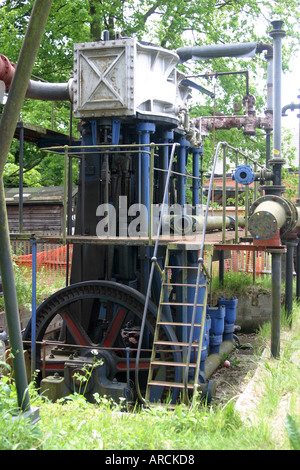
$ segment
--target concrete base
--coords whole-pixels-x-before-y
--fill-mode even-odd
[[[18,415],[12,418],[14,420],[21,418],[19,417],[25,418],[29,418],[30,420],[30,424],[33,425],[37,423],[40,419],[39,412],[39,408],[35,407],[30,407],[28,411],[22,412]]]
[[[271,321],[271,293],[254,285],[249,288],[248,292],[242,295],[238,295],[238,299],[236,325],[240,326],[243,332],[250,333],[255,331],[265,323]],[[282,303],[285,301],[282,298]]]

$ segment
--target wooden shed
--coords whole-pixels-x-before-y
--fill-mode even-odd
[[[38,187],[24,188],[23,197],[23,232],[32,233],[36,233],[41,232],[49,234],[57,234],[62,233],[63,227],[63,206],[64,186],[54,186],[52,187]],[[6,188],[5,193],[9,227],[10,233],[17,233],[19,230],[19,188]],[[77,193],[77,186],[74,185],[72,192],[73,202]]]

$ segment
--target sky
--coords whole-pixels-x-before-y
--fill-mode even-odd
[[[296,97],[300,96],[300,51],[291,61],[291,68],[292,72],[282,74],[282,106],[284,106],[292,103],[296,104],[300,104],[300,99]],[[299,128],[299,119],[296,115],[300,114],[300,110],[293,110],[295,111],[287,110],[288,117],[282,117],[282,126],[293,127]]]

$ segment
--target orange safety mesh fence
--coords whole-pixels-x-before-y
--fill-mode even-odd
[[[67,267],[67,261],[70,268],[72,259],[73,249],[73,245],[69,245],[69,259],[67,260],[67,246],[60,246],[59,248],[38,252],[36,256],[37,276],[40,282],[42,281],[46,284],[66,277]],[[14,260],[20,268],[24,268],[24,273],[31,277],[32,273],[32,254],[26,254],[28,255],[15,256]]]
[[[255,274],[259,276],[271,272],[271,266],[270,255],[263,251],[258,251],[234,250],[230,252],[229,256],[225,258],[224,263],[224,268],[225,272],[236,272],[253,273],[253,267],[254,265]],[[218,275],[219,269],[219,261],[212,262],[212,276]],[[207,258],[204,254],[204,262],[207,262]]]
[[[53,282],[59,279],[66,278],[67,266],[67,246],[60,246],[59,248],[38,252],[36,261],[37,269],[37,276],[40,282],[45,284]],[[233,250],[224,261],[224,266],[225,272],[233,271],[238,272],[253,273],[253,266],[255,266],[255,271],[256,275],[261,275],[270,272],[270,257],[264,252],[255,252],[242,250],[238,251]],[[32,254],[17,256],[14,258],[19,267],[24,268],[24,273],[30,277],[32,272]],[[218,261],[212,263],[212,276],[218,275],[219,265]],[[71,266],[73,250],[73,246],[69,244],[69,270]],[[207,256],[204,252],[204,262],[207,266]]]

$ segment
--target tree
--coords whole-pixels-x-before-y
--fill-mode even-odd
[[[69,79],[73,66],[73,43],[100,40],[105,29],[109,31],[111,38],[118,29],[122,35],[132,36],[158,44],[165,48],[174,49],[184,45],[199,45],[254,41],[271,42],[268,32],[271,28],[270,21],[279,16],[284,22],[284,28],[287,34],[283,44],[283,69],[288,69],[289,56],[299,45],[299,12],[297,0],[206,0],[199,2],[188,0],[142,0],[137,1],[111,0],[54,0],[45,32],[33,72],[33,76],[51,82],[64,82]],[[16,62],[34,0],[0,0],[0,52]],[[262,53],[249,61],[233,59],[217,59],[209,61],[188,63],[181,67],[187,75],[196,76],[206,71],[227,71],[248,69],[250,74],[250,93],[255,93],[257,113],[264,112],[266,89],[260,86],[265,83],[266,62]],[[241,101],[245,92],[244,83],[241,76],[230,76],[219,77],[216,81],[216,102],[202,96],[196,97],[193,115],[197,112],[208,114],[215,112],[232,113],[234,101]],[[68,133],[69,121],[69,105],[65,103],[40,103],[33,100],[26,100],[20,117],[25,121],[38,124]],[[215,85],[201,78],[198,83],[211,88]],[[233,134],[236,140],[236,134],[227,130],[227,137]],[[76,134],[76,122],[73,123],[73,133]],[[244,145],[249,143],[249,139],[242,139]],[[25,155],[25,167],[29,156]]]

